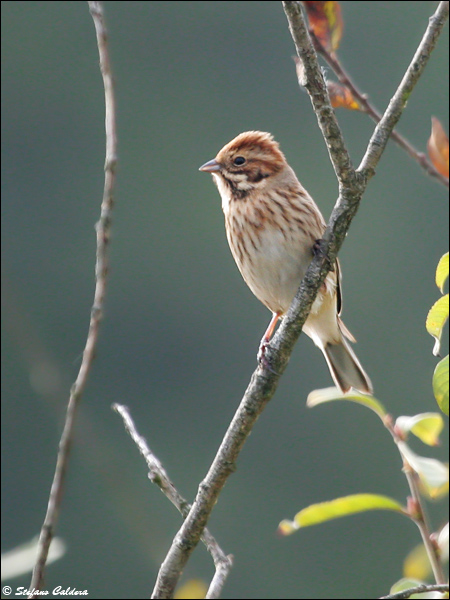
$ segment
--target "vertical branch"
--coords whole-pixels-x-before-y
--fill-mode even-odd
[[[46,563],[51,542],[54,536],[58,518],[73,437],[76,414],[85,388],[95,355],[103,309],[106,290],[108,267],[108,250],[111,226],[111,215],[113,207],[113,192],[116,178],[117,146],[115,105],[114,92],[107,41],[107,33],[104,22],[102,2],[92,1],[88,3],[95,27],[105,94],[105,112],[106,152],[104,188],[100,218],[96,226],[96,235],[97,239],[94,299],[90,319],[89,328],[80,368],[76,379],[71,389],[63,431],[60,440],[54,476],[51,487],[45,519],[41,529],[38,547],[38,553],[30,585],[30,598],[36,597],[43,584]]]

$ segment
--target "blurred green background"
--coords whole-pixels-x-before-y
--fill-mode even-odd
[[[280,2],[112,2],[105,3],[117,92],[120,153],[107,302],[98,353],[80,413],[58,532],[68,543],[67,555],[48,569],[47,585],[88,589],[91,598],[148,598],[159,566],[181,521],[177,513],[146,476],[146,467],[110,406],[115,402],[128,404],[139,428],[183,494],[191,500],[210,463],[254,369],[257,347],[270,315],[245,286],[227,247],[219,196],[210,179],[197,168],[242,130],[257,129],[272,131],[301,180],[328,217],[337,195],[337,185],[307,95],[299,90],[291,57],[294,50]],[[2,551],[37,535],[43,520],[68,393],[79,366],[93,297],[95,244],[94,225],[98,218],[103,182],[104,142],[104,103],[93,24],[85,2],[2,2],[2,249],[3,253],[2,416]],[[404,502],[407,492],[398,453],[375,416],[360,407],[336,404],[306,411],[305,400],[310,390],[332,385],[324,360],[308,338],[302,336],[276,394],[255,428],[210,520],[211,531],[235,561],[223,598],[373,598],[387,592],[390,584],[401,576],[403,556],[420,540],[414,525],[397,515],[374,513],[328,523],[283,539],[275,535],[279,521],[310,503],[361,491],[389,494]],[[390,143],[341,252],[344,275],[345,321],[359,341],[357,352],[374,383],[376,394],[394,415],[436,410],[430,380],[436,363],[424,325],[426,313],[439,294],[433,280],[437,261],[447,248],[448,206],[444,190],[394,145]],[[342,2],[345,32],[339,55],[356,80],[379,108],[384,108],[404,72],[437,2]],[[425,149],[432,114],[439,117],[448,131],[448,28],[404,113],[400,129],[421,151]],[[340,112],[339,118],[355,163],[359,162],[373,126],[363,114]],[[212,563],[204,548],[197,549],[182,578],[212,578]],[[442,525],[446,509],[442,502],[429,507],[435,526]],[[445,458],[445,452],[416,445],[422,453]],[[28,575],[6,583],[28,586]]]

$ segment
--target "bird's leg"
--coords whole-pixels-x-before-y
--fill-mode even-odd
[[[265,355],[268,345],[276,327],[276,325],[282,313],[279,312],[274,313],[265,333],[260,343],[257,357],[258,363],[272,372],[274,372],[272,368],[271,368]]]

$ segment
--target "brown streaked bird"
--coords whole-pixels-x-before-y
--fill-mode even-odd
[[[272,312],[273,316],[261,343],[260,352],[262,357],[279,319],[287,312],[311,261],[315,242],[322,238],[326,224],[316,204],[300,183],[271,134],[257,131],[243,132],[222,148],[215,158],[202,166],[199,170],[211,173],[221,195],[227,237],[232,254],[245,281],[257,298]],[[349,343],[355,340],[340,318],[341,300],[339,265],[337,261],[335,270],[329,273],[314,303],[310,314],[302,329],[323,352],[335,384],[345,393],[353,387],[363,393],[372,393],[372,385]]]

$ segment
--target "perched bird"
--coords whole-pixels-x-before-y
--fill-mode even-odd
[[[274,314],[261,342],[260,358],[275,329],[277,322],[287,311],[312,259],[315,243],[324,236],[325,222],[316,204],[300,183],[271,134],[257,131],[243,132],[222,148],[214,159],[200,167],[200,171],[211,173],[221,196],[227,237],[232,254],[245,281],[253,293]],[[372,393],[372,384],[347,340],[356,341],[340,319],[341,301],[339,265],[337,261],[335,269],[329,273],[314,303],[310,314],[302,329],[323,352],[335,383],[344,393],[352,387],[362,392]]]

